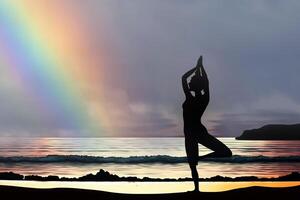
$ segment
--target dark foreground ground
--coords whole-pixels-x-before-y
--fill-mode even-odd
[[[256,200],[263,199],[269,200],[276,199],[281,199],[288,200],[295,199],[300,200],[300,186],[295,187],[283,188],[276,188],[254,187],[233,190],[224,192],[210,193],[206,192],[202,193],[184,192],[186,193],[160,194],[149,194],[151,195],[143,194],[144,195],[136,194],[122,194],[88,190],[72,189],[58,188],[60,189],[35,189],[16,187],[4,186],[0,186],[0,199],[37,199],[41,200],[46,199],[58,199],[56,200],[65,199],[82,199],[87,200],[91,199],[108,200],[153,200],[176,200],[180,199],[187,200],[199,199],[203,200],[216,199],[222,200],[229,199],[242,199],[240,200],[248,199],[252,199]]]

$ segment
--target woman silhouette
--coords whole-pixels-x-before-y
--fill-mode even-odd
[[[197,66],[186,73],[182,77],[182,84],[186,99],[182,106],[183,108],[184,131],[185,139],[185,144],[188,161],[191,171],[195,187],[195,191],[199,191],[199,179],[197,169],[196,167],[200,158],[215,157],[228,157],[232,156],[232,152],[228,147],[211,135],[210,135],[205,127],[201,122],[201,118],[209,102],[209,83],[208,78],[203,66],[202,61],[202,55],[198,60]],[[198,143],[214,151],[213,152],[203,156],[199,157]],[[187,79],[193,74],[195,74],[191,79],[189,83]],[[191,95],[193,91],[194,95]]]

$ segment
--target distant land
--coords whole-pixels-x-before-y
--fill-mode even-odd
[[[10,180],[33,181],[89,181],[124,181],[129,182],[127,181],[133,182],[131,181],[138,182],[175,182],[192,181],[192,178],[187,178],[189,177],[174,179],[176,178],[153,178],[147,177],[139,178],[134,176],[132,177],[121,177],[117,175],[109,173],[110,172],[101,169],[95,174],[89,174],[79,177],[75,177],[71,178],[61,177],[50,175],[45,177],[36,175],[28,175],[26,176],[19,174],[11,172],[0,172],[0,180]],[[300,172],[293,172],[284,176],[272,177],[268,178],[262,177],[262,178],[254,176],[244,176],[231,178],[231,177],[216,176],[208,178],[199,178],[199,181],[203,181],[226,182],[226,181],[233,182],[238,181],[236,182],[249,181],[300,181]]]
[[[266,125],[262,127],[257,129],[247,130],[244,131],[241,136],[235,138],[238,140],[300,140],[300,124],[294,124],[292,125]]]

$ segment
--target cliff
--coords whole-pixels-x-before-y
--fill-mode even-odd
[[[235,138],[238,140],[300,140],[300,124],[295,124],[293,125],[267,125],[257,129],[247,130],[245,130],[241,136]]]

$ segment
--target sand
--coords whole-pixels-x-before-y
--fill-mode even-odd
[[[139,194],[143,194],[145,193],[150,194],[173,193],[178,193],[188,191],[193,189],[193,182],[189,181],[181,182],[124,182],[117,181],[109,182],[97,182],[89,181],[85,182],[75,181],[64,181],[66,182],[58,181],[29,181],[7,180],[9,181],[0,180],[0,185],[7,186],[25,187],[41,189],[64,188],[71,188],[103,191],[116,193]],[[263,181],[257,182],[252,182],[247,181],[243,182],[200,182],[200,187],[201,191],[206,192],[221,192],[229,190],[242,188],[254,186],[269,187],[287,187],[300,186],[300,181],[285,181],[267,182]]]
[[[113,199],[120,200],[138,199],[139,200],[174,200],[183,199],[188,200],[199,199],[203,199],[207,200],[212,199],[257,199],[270,199],[274,198],[279,199],[283,198],[287,200],[299,199],[300,193],[300,186],[279,188],[258,187],[258,186],[244,188],[226,191],[224,192],[202,192],[198,193],[190,192],[175,193],[161,194],[126,194],[105,192],[101,191],[89,190],[66,188],[45,189],[25,188],[21,187],[5,186],[0,186],[0,196],[6,199],[37,199],[41,200],[48,199],[82,199],[86,200],[90,199],[113,200]]]

